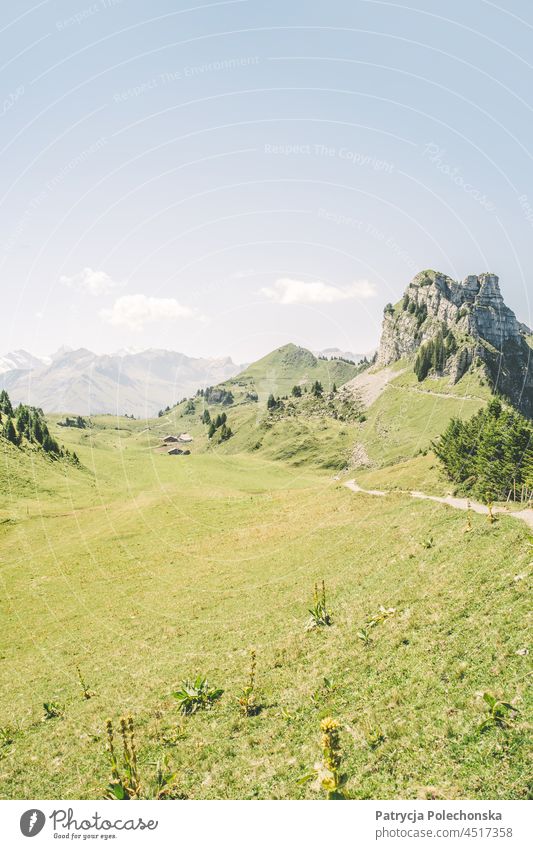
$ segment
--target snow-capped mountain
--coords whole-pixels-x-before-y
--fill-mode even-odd
[[[40,367],[47,361],[43,358],[38,358],[24,350],[20,349],[0,357],[0,374],[14,370],[20,370],[25,371]]]
[[[193,358],[177,352],[151,349],[136,353],[123,351],[110,355],[98,355],[84,348],[76,350],[61,349],[45,362],[24,352],[7,355],[0,360],[6,367],[0,370],[0,388],[6,388],[14,403],[27,403],[41,408],[46,412],[62,412],[83,415],[106,413],[134,415],[138,417],[152,417],[161,409],[195,393],[198,388],[219,383],[238,373],[242,369],[229,358]]]

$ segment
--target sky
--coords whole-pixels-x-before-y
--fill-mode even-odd
[[[499,274],[503,296],[521,320],[531,324],[530,292],[533,267],[533,152],[530,145],[533,104],[533,8],[527,0],[420,1],[370,0],[194,2],[190,0],[19,0],[0,9],[0,270],[2,329],[0,353],[22,348],[43,356],[65,345],[103,353],[125,348],[167,348],[195,356],[229,356],[246,363],[289,341],[314,349],[333,347],[364,353],[377,346],[385,303],[397,301],[413,275],[430,267],[458,279],[488,271]]]

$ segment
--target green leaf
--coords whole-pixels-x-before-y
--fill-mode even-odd
[[[117,800],[125,800],[129,798],[126,792],[124,787],[121,783],[117,782],[111,782],[107,788],[108,794]]]
[[[317,771],[313,771],[301,777],[297,780],[297,785],[302,785],[316,778],[318,774]]]

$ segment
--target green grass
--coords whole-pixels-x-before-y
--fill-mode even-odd
[[[427,380],[420,385],[412,371],[408,370],[393,380],[367,412],[367,420],[359,426],[356,438],[364,447],[374,464],[381,467],[403,462],[431,448],[431,442],[440,435],[452,417],[469,418],[489,399],[491,393],[474,378],[451,387],[447,378]]]
[[[358,373],[358,367],[344,361],[319,359],[306,349],[297,346],[291,343],[275,350],[249,366],[235,378],[228,380],[222,385],[247,391],[251,388],[256,390],[261,401],[265,401],[270,394],[283,397],[290,394],[294,385],[309,385],[317,380],[322,383],[325,390],[329,392],[335,383],[339,386],[346,382]]]
[[[374,470],[403,464],[431,450],[431,444],[442,432],[452,417],[469,418],[492,396],[476,372],[469,373],[455,385],[451,385],[448,378],[428,379],[419,383],[409,363],[400,360],[394,367],[399,373],[365,414],[365,420],[359,423],[353,415],[345,421],[331,417],[327,405],[340,407],[340,401],[330,401],[327,390],[315,409],[310,395],[288,401],[295,405],[298,415],[267,414],[265,390],[255,403],[244,398],[250,387],[257,388],[251,377],[243,377],[257,369],[262,375],[269,373],[262,360],[233,381],[235,403],[229,406],[207,405],[212,418],[224,410],[234,435],[228,442],[219,445],[216,437],[210,442],[207,437],[207,427],[200,422],[205,408],[203,398],[196,399],[194,413],[185,414],[186,404],[182,403],[152,426],[153,445],[157,444],[156,436],[185,430],[194,435],[194,452],[210,451],[219,454],[257,452],[265,458],[300,466],[309,466],[338,471],[350,465],[354,445],[362,446]],[[424,482],[434,491],[443,491],[447,486],[442,476],[429,473],[426,465]],[[289,356],[290,361],[303,350],[288,345],[265,358]],[[293,363],[290,378],[284,388],[288,394],[296,381]],[[317,360],[317,367],[329,368],[330,364]],[[412,479],[412,487],[420,486],[420,481]],[[346,363],[334,363],[344,368]]]
[[[355,478],[358,484],[364,488],[371,489],[406,491],[419,490],[431,495],[441,495],[452,490],[453,486],[446,478],[435,455],[430,451],[408,460],[402,461],[390,466],[359,469],[350,471],[343,476],[347,479]]]
[[[151,425],[152,446],[157,446],[159,437],[171,433],[188,432],[195,438],[191,449],[196,453],[207,452],[219,455],[230,455],[245,452],[258,453],[263,459],[282,461],[298,466],[313,466],[324,469],[339,470],[345,466],[353,445],[357,430],[353,421],[342,421],[323,414],[329,401],[317,402],[309,396],[293,401],[299,415],[287,416],[276,413],[268,414],[265,400],[250,402],[241,401],[227,407],[219,404],[204,405],[202,398],[196,401],[194,414],[185,413],[186,403],[181,403],[174,410]],[[231,439],[221,444],[216,433],[212,440],[208,440],[208,427],[200,422],[204,409],[208,409],[212,420],[220,413],[225,412],[233,434]]]
[[[475,515],[473,532],[464,534],[465,515],[443,506],[395,495],[383,500],[354,494],[320,470],[271,461],[264,453],[229,454],[219,450],[173,458],[154,453],[155,435],[167,422],[140,423],[104,417],[90,431],[61,430],[61,439],[81,456],[81,471],[2,444],[0,523],[3,628],[0,634],[0,726],[17,726],[13,741],[0,748],[0,795],[4,798],[100,798],[110,776],[105,751],[105,720],[130,712],[135,716],[142,773],[152,775],[155,761],[168,755],[183,793],[192,798],[316,798],[320,791],[297,781],[320,757],[319,722],[328,713],[338,718],[350,791],[360,798],[413,798],[430,794],[443,798],[526,798],[528,657],[515,654],[527,644],[527,588],[531,557],[526,528],[510,518],[492,525]],[[212,710],[183,718],[171,693],[199,673],[226,692]],[[486,690],[515,704],[521,712],[508,730],[478,731],[486,712],[482,694]],[[314,582],[325,578],[333,626],[305,632]],[[250,648],[257,650],[258,716],[242,717],[236,698],[247,681]],[[396,608],[395,616],[371,629],[367,648],[356,634],[381,605]],[[392,458],[414,444],[417,416],[408,412],[412,435],[386,449]],[[43,701],[65,705],[65,717],[43,721]],[[95,697],[84,699],[78,682],[76,664]],[[386,390],[391,400],[408,391]]]

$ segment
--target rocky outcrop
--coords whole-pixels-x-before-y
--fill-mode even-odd
[[[530,329],[518,322],[514,313],[505,303],[500,290],[498,277],[494,274],[469,275],[460,283],[439,272],[427,270],[416,275],[408,286],[402,300],[396,306],[388,305],[385,310],[381,340],[377,360],[377,366],[386,366],[403,357],[411,357],[427,342],[443,335],[447,340],[439,373],[448,375],[454,384],[474,365],[481,367],[495,390],[506,396],[527,415],[533,416],[533,351],[526,339]]]

